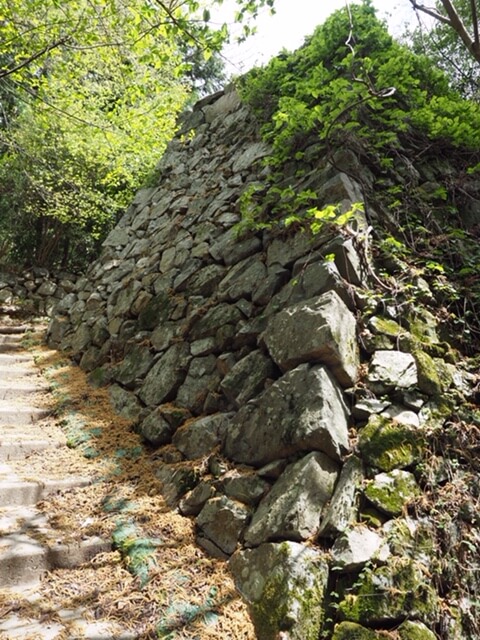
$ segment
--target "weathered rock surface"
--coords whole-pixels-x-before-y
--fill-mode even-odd
[[[361,460],[354,456],[350,456],[343,466],[333,495],[327,507],[322,514],[321,525],[318,533],[321,536],[329,537],[334,536],[344,531],[356,522],[358,494],[363,482],[364,478],[363,466]]]
[[[329,291],[323,295],[287,308],[277,314],[271,319],[263,336],[271,356],[284,372],[306,362],[320,362],[328,365],[341,384],[347,387],[355,383],[359,364],[359,358],[356,337],[356,322],[354,317],[342,301],[334,291]]]
[[[328,564],[321,553],[295,542],[266,543],[255,549],[240,551],[233,556],[229,563],[237,587],[250,606],[258,640],[277,640],[282,632],[293,640],[317,640],[323,621],[323,606],[328,577]]]
[[[347,411],[341,391],[325,367],[304,364],[287,373],[261,394],[242,407],[235,416],[227,430],[224,449],[226,456],[236,461],[254,465],[258,465],[302,451],[315,450],[322,451],[335,460],[339,460],[343,454],[349,450]]]
[[[390,555],[388,545],[381,535],[365,526],[358,526],[343,533],[337,537],[332,549],[333,565],[336,570],[340,570],[344,572],[353,572],[359,570],[368,563],[382,561],[386,561]]]
[[[207,550],[212,551],[214,548],[219,550],[218,556],[226,558],[234,552],[245,527],[247,521],[251,514],[251,509],[243,503],[222,496],[209,499],[204,506],[195,520],[199,530],[197,539],[201,546],[206,546]],[[213,547],[208,542],[213,543]]]
[[[381,393],[387,392],[396,388],[405,389],[416,385],[418,380],[415,359],[412,354],[394,350],[378,350],[374,354],[370,364],[368,378],[370,387],[376,392]]]
[[[318,533],[321,514],[324,506],[331,497],[338,477],[338,465],[323,453],[313,452],[287,467],[266,497],[260,503],[244,536],[246,545],[255,546],[268,541],[282,539],[302,541]]]

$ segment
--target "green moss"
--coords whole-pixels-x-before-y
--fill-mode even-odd
[[[278,636],[278,630],[285,630],[288,607],[287,605],[288,597],[288,586],[280,574],[273,574],[266,583],[263,591],[261,600],[252,605],[253,618],[256,632],[258,637],[264,640],[275,640]]]
[[[405,621],[398,629],[398,633],[401,640],[436,640],[436,635],[426,627],[423,623],[419,622]]]
[[[379,635],[374,631],[352,622],[343,622],[335,626],[334,632],[331,640],[379,640]]]
[[[437,324],[435,316],[427,310],[419,306],[415,311],[416,312],[409,317],[409,325],[410,331],[416,339],[423,343],[436,344],[440,342],[436,330],[436,326]]]
[[[440,376],[435,360],[425,352],[417,349],[413,353],[417,367],[418,383],[419,389],[430,396],[441,396],[447,385],[447,381]]]
[[[404,329],[396,322],[392,320],[379,316],[375,316],[370,319],[369,324],[376,333],[385,335],[392,338],[396,338],[403,333],[405,333],[405,329]]]
[[[358,445],[365,462],[384,471],[388,471],[409,466],[420,459],[423,441],[419,434],[419,430],[409,425],[400,424],[389,418],[372,414],[367,425],[360,431]]]
[[[379,509],[389,515],[393,516],[397,516],[401,514],[406,503],[418,495],[420,491],[413,474],[403,471],[395,470],[389,473],[380,474],[365,488],[364,493],[367,498]]]
[[[261,598],[251,605],[253,619],[257,636],[263,640],[277,640],[280,631],[289,631],[289,639],[294,640],[317,640],[323,625],[324,611],[323,603],[324,599],[324,581],[321,575],[314,581],[302,579],[298,575],[293,579],[288,579],[283,567],[288,564],[290,559],[290,550],[288,544],[284,543],[280,551],[285,558],[285,562],[280,562],[277,569],[273,571],[266,581]],[[319,565],[318,570],[323,571]]]
[[[370,505],[365,505],[367,506],[363,507],[359,515],[360,521],[368,523],[371,526],[377,528],[381,527],[386,521],[386,516]]]
[[[339,606],[339,613],[343,619],[363,625],[377,625],[394,622],[409,617],[415,618],[431,624],[436,619],[438,608],[438,598],[430,583],[431,581],[412,560],[394,557],[388,564],[375,570],[366,571],[361,574],[356,590],[346,596]]]

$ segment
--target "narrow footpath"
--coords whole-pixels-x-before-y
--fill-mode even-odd
[[[42,347],[42,328],[1,317],[0,322],[0,640],[146,639],[192,639],[253,640],[255,636],[246,609],[237,595],[224,563],[207,557],[195,544],[193,523],[170,509],[163,500],[154,470],[159,453],[147,450],[127,422],[112,413],[105,390],[90,388],[83,373],[63,356]]]

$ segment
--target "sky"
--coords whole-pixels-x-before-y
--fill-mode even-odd
[[[345,0],[275,0],[276,14],[271,16],[266,8],[256,21],[257,34],[249,39],[242,45],[230,45],[225,49],[224,54],[227,60],[227,67],[232,74],[243,73],[253,66],[265,63],[282,49],[293,50],[299,47],[303,43],[304,37],[312,33],[316,26],[324,22],[331,13],[345,6]],[[416,17],[409,0],[374,0],[379,17],[387,19],[391,34],[400,35],[404,30],[404,23],[416,24]],[[227,0],[214,20],[229,21],[234,12],[234,0]]]

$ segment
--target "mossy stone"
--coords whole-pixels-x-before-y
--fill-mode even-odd
[[[445,389],[445,380],[442,380],[436,363],[434,359],[424,351],[416,349],[413,353],[417,367],[418,385],[419,389],[430,396],[440,396]]]
[[[151,299],[140,313],[138,317],[138,325],[140,330],[153,330],[161,323],[167,320],[170,308],[170,299],[167,293],[163,292]]]
[[[332,640],[378,640],[379,636],[375,631],[366,628],[358,624],[351,622],[343,622],[337,625],[336,625],[333,633]]]
[[[377,415],[371,415],[367,424],[360,432],[358,444],[362,457],[367,464],[385,471],[390,471],[396,468],[404,468],[419,460],[421,456],[422,444],[422,438],[418,429],[409,425],[398,423],[388,417]]]
[[[97,388],[107,386],[112,380],[113,376],[113,372],[111,366],[101,366],[103,367],[98,367],[89,373],[88,378],[88,382],[93,386]]]
[[[437,636],[433,632],[429,630],[427,626],[420,622],[406,621],[398,627],[398,633],[401,640],[436,640]]]
[[[391,623],[405,618],[414,618],[427,623],[431,623],[436,619],[439,606],[439,599],[431,584],[431,579],[422,572],[420,565],[409,559],[397,557],[392,558],[387,564],[374,570],[365,571],[360,575],[359,585],[356,590],[348,594],[339,605],[339,613],[342,619],[364,625],[379,625]]]
[[[378,474],[364,490],[364,493],[368,500],[377,508],[388,515],[397,516],[401,514],[406,503],[420,494],[420,490],[413,475],[409,472],[401,470],[394,470],[390,472]]]
[[[425,308],[419,307],[408,319],[410,331],[420,342],[434,344],[440,342],[436,331],[437,323],[435,316]]]
[[[284,541],[280,543],[266,543],[252,549],[246,549],[233,555],[229,564],[237,588],[249,605],[258,640],[277,640],[283,630],[291,640],[317,640],[322,630],[325,613],[325,595],[329,571],[327,558],[321,553],[298,543]]]
[[[402,328],[398,323],[393,320],[388,319],[381,316],[373,316],[369,321],[369,327],[377,334],[381,334],[387,336],[391,338],[397,338],[400,334],[405,333],[405,329]]]

